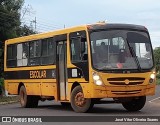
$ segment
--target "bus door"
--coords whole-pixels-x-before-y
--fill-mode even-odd
[[[66,41],[60,41],[58,42],[57,43],[57,75],[58,75],[57,79],[58,83],[57,81],[58,85],[59,97],[60,100],[66,100],[67,98],[67,82],[68,84],[67,79],[68,79],[67,76],[67,45]]]

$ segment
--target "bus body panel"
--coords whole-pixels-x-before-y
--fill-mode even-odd
[[[136,97],[143,96],[154,95],[155,93],[155,89],[156,85],[154,84],[150,85],[146,85],[130,86],[106,86],[102,87],[104,86],[98,86],[97,88],[97,86],[93,89],[92,98],[116,98],[127,97],[125,98],[130,97]]]
[[[43,80],[5,80],[6,90],[11,94],[17,95],[18,93],[18,85],[19,87],[20,83],[24,83],[23,84],[26,88],[27,94],[30,95],[48,96],[55,96],[57,99],[57,88],[56,81],[52,79],[47,79]]]

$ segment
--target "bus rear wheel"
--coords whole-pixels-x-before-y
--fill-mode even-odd
[[[91,99],[88,99],[84,98],[84,96],[81,86],[76,86],[73,90],[71,94],[71,105],[74,111],[77,112],[82,113],[87,112],[93,107],[93,103],[92,103]]]
[[[38,106],[38,104],[39,98],[37,96],[33,96],[27,95],[26,88],[23,86],[21,86],[20,89],[19,94],[21,107],[28,108],[34,108]]]
[[[135,98],[128,102],[123,102],[122,104],[125,109],[129,111],[137,111],[141,110],[144,106],[146,102],[146,96],[140,96],[142,97]]]

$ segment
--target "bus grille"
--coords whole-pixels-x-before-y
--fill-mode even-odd
[[[132,91],[110,91],[114,94],[121,95],[125,95],[129,94],[129,95],[133,94],[137,94],[141,92],[141,90],[134,90]]]
[[[136,85],[143,84],[143,83],[145,79],[146,78],[132,77],[124,77],[122,78],[109,78],[107,79],[110,84],[113,85]]]

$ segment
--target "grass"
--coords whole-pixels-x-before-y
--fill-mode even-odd
[[[2,96],[4,97],[0,97],[0,104],[4,104],[9,103],[18,102],[19,101],[19,97],[17,96]]]

